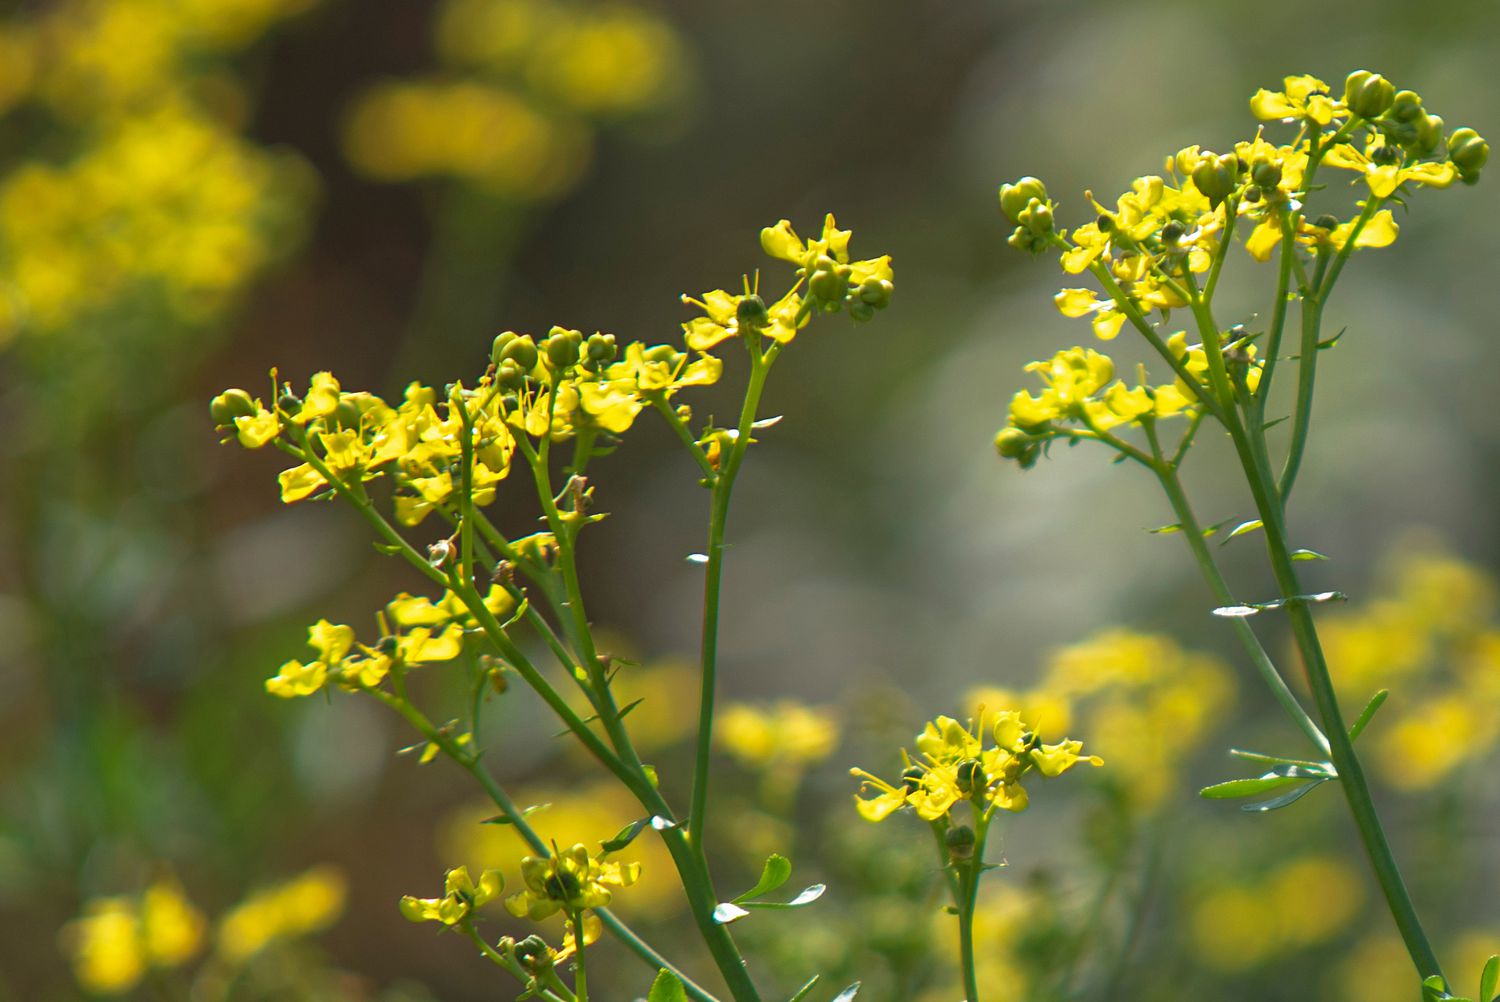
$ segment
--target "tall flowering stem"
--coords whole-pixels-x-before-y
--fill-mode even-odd
[[[1111,209],[1094,201],[1097,217],[1070,232],[1057,229],[1045,185],[1031,177],[1001,187],[1001,207],[1017,226],[1009,242],[1033,253],[1056,249],[1068,274],[1092,273],[1105,297],[1086,289],[1063,289],[1056,302],[1065,316],[1089,318],[1099,339],[1113,340],[1127,321],[1170,366],[1173,382],[1152,386],[1142,367],[1137,384],[1114,380],[1114,363],[1100,353],[1075,347],[1032,367],[1046,384],[1039,396],[1023,391],[1011,401],[1009,423],[995,438],[1000,455],[1029,469],[1055,441],[1093,440],[1153,471],[1179,521],[1163,529],[1183,534],[1224,618],[1229,619],[1252,662],[1288,715],[1326,760],[1284,778],[1296,789],[1261,808],[1283,807],[1324,781],[1339,781],[1364,850],[1419,977],[1443,983],[1441,971],[1384,833],[1320,643],[1312,607],[1339,594],[1305,592],[1295,564],[1322,555],[1292,546],[1285,516],[1309,440],[1318,357],[1335,342],[1322,340],[1322,315],[1335,285],[1356,249],[1388,247],[1399,233],[1387,204],[1406,203],[1421,189],[1475,183],[1488,158],[1488,145],[1471,129],[1446,130],[1413,91],[1399,91],[1377,74],[1361,70],[1348,76],[1341,99],[1311,76],[1287,77],[1281,91],[1259,90],[1250,103],[1257,118],[1296,127],[1292,142],[1278,147],[1258,134],[1221,155],[1190,146],[1167,159],[1168,177],[1140,177]],[[1262,531],[1278,595],[1260,604],[1237,601],[1204,540],[1220,527],[1199,524],[1178,472],[1203,420],[1217,421],[1229,435],[1258,516],[1230,535]],[[1219,324],[1213,312],[1214,295],[1238,231],[1251,259],[1278,262],[1273,304],[1264,331]],[[1287,613],[1316,713],[1316,723],[1261,646],[1247,618],[1274,609]],[[1352,219],[1310,214],[1305,203],[1321,186],[1312,181],[1322,167],[1349,171],[1364,194]],[[1267,408],[1280,363],[1295,360],[1297,377],[1281,473],[1273,474]],[[1282,355],[1289,300],[1300,300],[1300,339],[1295,356]],[[1190,423],[1171,449],[1163,439],[1163,422],[1180,416]],[[1170,327],[1173,310],[1188,310],[1197,342]],[[1236,795],[1210,787],[1207,796]]]

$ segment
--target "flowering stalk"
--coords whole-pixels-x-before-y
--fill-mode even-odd
[[[1257,118],[1298,124],[1293,143],[1277,147],[1258,134],[1222,156],[1190,146],[1167,160],[1173,178],[1140,177],[1112,210],[1094,202],[1099,217],[1069,232],[1054,229],[1053,206],[1042,183],[1030,177],[1000,189],[1001,208],[1018,225],[1009,242],[1034,253],[1058,248],[1065,272],[1094,274],[1107,298],[1083,289],[1063,289],[1056,301],[1065,316],[1090,316],[1097,336],[1112,340],[1127,321],[1172,368],[1172,384],[1112,382],[1113,362],[1093,350],[1070,349],[1032,367],[1048,384],[1041,397],[1018,393],[995,444],[1001,455],[1030,468],[1054,440],[1096,440],[1153,471],[1179,521],[1166,529],[1181,531],[1220,609],[1281,706],[1328,761],[1272,760],[1297,770],[1278,777],[1296,790],[1261,808],[1283,806],[1322,781],[1339,780],[1361,843],[1418,975],[1442,983],[1442,974],[1385,837],[1351,736],[1343,720],[1310,606],[1338,595],[1306,595],[1294,563],[1321,555],[1290,547],[1285,511],[1309,438],[1318,356],[1333,343],[1322,341],[1321,320],[1330,294],[1355,249],[1386,247],[1399,232],[1386,204],[1406,201],[1418,189],[1475,183],[1489,155],[1486,143],[1469,128],[1444,134],[1443,121],[1423,108],[1421,98],[1363,70],[1349,76],[1341,101],[1313,77],[1287,77],[1283,92],[1261,91],[1250,102]],[[1263,531],[1279,597],[1256,605],[1237,604],[1204,539],[1219,527],[1201,527],[1179,479],[1179,469],[1203,419],[1217,420],[1229,434],[1259,518],[1232,532]],[[1275,297],[1265,338],[1240,326],[1224,329],[1213,317],[1214,292],[1241,222],[1249,255],[1262,262],[1279,253]],[[1285,459],[1279,477],[1272,473],[1265,417],[1294,283],[1302,309],[1297,384]],[[1319,721],[1315,723],[1267,656],[1245,618],[1274,607],[1287,612]],[[1303,207],[1320,166],[1352,171],[1368,191],[1353,220],[1325,214],[1309,219]],[[1200,344],[1188,345],[1186,331],[1163,337],[1147,317],[1156,312],[1164,325],[1176,308],[1190,311]],[[1170,454],[1161,441],[1159,422],[1185,414],[1192,422]],[[1149,447],[1137,448],[1119,433],[1137,426]]]

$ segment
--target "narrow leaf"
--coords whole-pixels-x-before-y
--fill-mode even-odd
[[[1221,546],[1225,545],[1231,540],[1237,537],[1259,529],[1263,528],[1263,521],[1258,519],[1244,522],[1234,528],[1220,544]]]
[[[760,878],[752,888],[731,900],[736,903],[741,903],[764,895],[780,887],[790,878],[792,867],[790,861],[783,856],[773,853],[766,860]]]
[[[1183,527],[1179,522],[1148,529],[1148,532],[1154,534],[1168,534],[1177,533],[1183,531]]]
[[[657,831],[661,831],[673,829],[679,827],[678,823],[670,819],[660,815],[656,815],[649,820],[652,828]],[[653,786],[657,785],[653,780]],[[654,769],[652,773],[654,776]]]
[[[693,553],[688,555],[685,559],[690,563],[701,565],[709,563],[707,555],[699,553]]]
[[[520,813],[523,818],[528,816],[534,813],[551,807],[551,802],[531,805],[523,809]],[[504,825],[512,823],[510,818],[504,815],[497,815],[489,818],[485,819],[480,823],[487,824],[491,824]]]
[[[1231,780],[1210,786],[1200,791],[1200,796],[1209,799],[1226,799],[1255,796],[1310,780],[1320,780],[1328,778],[1319,771],[1311,770],[1295,765],[1282,765],[1259,777]]]
[[[1262,609],[1254,605],[1236,605],[1219,607],[1212,610],[1213,615],[1223,618],[1244,618],[1258,614]]]
[[[723,902],[716,905],[712,915],[712,920],[718,925],[727,925],[744,917],[749,914],[747,910],[731,902]]]
[[[744,907],[752,909],[777,910],[797,908],[805,906],[818,900],[826,891],[826,885],[820,883],[808,886],[789,902],[781,902],[749,900],[743,902]]]
[[[821,975],[816,975],[810,980],[789,999],[789,1002],[801,1002],[807,995],[810,990],[817,984],[820,979]]]
[[[611,839],[601,842],[601,849],[605,852],[610,853],[618,851],[629,845],[649,823],[650,818],[642,818],[627,824]]]
[[[1320,779],[1307,782],[1304,786],[1296,788],[1281,796],[1259,803],[1242,805],[1241,810],[1248,812],[1261,813],[1286,807],[1305,796],[1325,780]]]
[[[1289,419],[1289,415],[1285,415],[1283,416],[1264,423],[1262,426],[1262,431],[1267,430]]]
[[[1378,710],[1389,696],[1389,690],[1381,689],[1370,700],[1350,728],[1349,735],[1351,741],[1358,738]],[[1487,995],[1482,990],[1481,996]]]
[[[1295,561],[1321,561],[1330,559],[1329,557],[1321,553],[1308,549],[1296,549],[1291,554],[1291,559]]]
[[[838,994],[831,1002],[850,1002],[857,994],[861,986],[861,982],[855,982]]]
[[[1240,749],[1230,749],[1229,754],[1235,757],[1272,764],[1293,765],[1316,770],[1321,770],[1332,774],[1332,768],[1330,763],[1322,763],[1305,760],[1273,755]]]
[[[1202,533],[1203,537],[1207,538],[1213,535],[1230,523],[1234,521],[1234,517],[1230,517],[1203,528]]]
[[[388,556],[393,556],[398,555],[403,552],[403,548],[399,545],[382,543],[377,541],[373,543],[375,549],[382,554]]]
[[[672,972],[663,967],[658,973],[651,987],[647,1002],[687,1002],[687,996],[683,985],[678,977]]]

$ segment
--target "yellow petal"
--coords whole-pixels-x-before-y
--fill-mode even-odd
[[[1079,318],[1097,309],[1098,305],[1097,295],[1091,290],[1078,288],[1064,288],[1054,296],[1054,302],[1060,312],[1065,316],[1071,318]]]
[[[281,488],[281,498],[284,503],[292,503],[307,497],[326,485],[327,481],[309,464],[305,464],[283,471],[278,478]]]
[[[1288,102],[1285,94],[1261,88],[1250,100],[1252,115],[1262,120],[1279,120],[1295,116],[1298,111]]]
[[[1273,251],[1280,243],[1282,236],[1281,227],[1274,220],[1266,219],[1257,226],[1245,243],[1246,251],[1256,260],[1262,262],[1268,261]]]
[[[1111,340],[1117,336],[1125,320],[1125,315],[1120,312],[1111,310],[1099,314],[1094,320],[1092,325],[1094,334],[1102,340]]]

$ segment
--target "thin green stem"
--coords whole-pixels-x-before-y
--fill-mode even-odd
[[[759,339],[759,333],[749,332],[746,342],[750,354],[751,370],[734,440],[727,454],[721,457],[720,470],[713,483],[707,545],[701,647],[701,665],[700,700],[692,792],[689,811],[688,834],[693,843],[701,852],[704,842],[716,690],[718,638],[725,530],[734,485],[750,441],[756,414],[769,371],[779,351],[778,344],[763,353],[749,338]]]
[[[973,854],[967,861],[956,863],[958,890],[954,903],[958,913],[960,958],[966,1002],[979,1002],[979,996],[973,932],[974,916],[977,904],[980,879],[984,871],[984,852],[991,815],[989,811],[976,809]]]
[[[574,992],[577,1002],[588,1002],[585,937],[582,910],[569,912],[569,922],[573,928],[575,947],[575,977]]]
[[[1290,287],[1292,264],[1296,259],[1296,248],[1290,210],[1283,207],[1278,214],[1282,237],[1279,253],[1278,278],[1260,378],[1255,397],[1254,410],[1257,424],[1262,423],[1267,403],[1278,362],[1288,308],[1288,296]]]
[[[655,410],[662,415],[704,474],[706,485],[712,486],[718,478],[718,472],[686,424],[666,399],[664,395],[659,394],[651,397],[651,402]]]
[[[481,954],[497,966],[505,970],[524,984],[531,983],[531,977],[517,961],[502,954],[487,942],[474,926],[471,920],[466,917],[459,926],[462,930],[480,950]],[[548,987],[536,986],[536,997],[552,1002],[573,1002],[574,998],[573,993],[566,991],[559,993]]]

